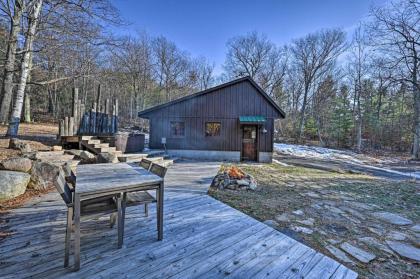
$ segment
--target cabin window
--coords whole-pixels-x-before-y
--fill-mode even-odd
[[[180,121],[171,121],[170,124],[170,128],[171,136],[174,137],[184,137],[185,135],[185,123]]]
[[[221,127],[221,123],[219,122],[206,122],[205,125],[205,136],[220,136]]]

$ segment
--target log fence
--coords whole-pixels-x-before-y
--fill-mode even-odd
[[[79,99],[78,87],[73,89],[72,99],[72,116],[67,116],[59,121],[59,135],[62,136],[96,135],[114,135],[118,130],[118,99],[111,100],[107,98],[103,105],[100,86],[98,86],[98,93],[96,101],[92,105],[90,109]]]

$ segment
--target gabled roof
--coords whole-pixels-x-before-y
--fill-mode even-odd
[[[181,102],[200,96],[213,92],[217,90],[237,84],[245,81],[249,81],[264,98],[274,107],[276,111],[278,111],[282,118],[285,118],[285,113],[268,95],[251,77],[247,76],[216,86],[187,96],[186,96],[166,103],[149,108],[138,113],[138,117],[142,117],[149,113],[172,105]]]

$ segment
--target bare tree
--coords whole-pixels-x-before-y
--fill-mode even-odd
[[[363,117],[362,113],[361,100],[363,96],[363,88],[362,83],[367,74],[368,68],[368,58],[366,40],[361,26],[359,26],[354,32],[351,46],[350,50],[350,54],[348,58],[348,71],[349,75],[354,87],[353,94],[354,115],[355,119],[356,127],[356,137],[355,139],[356,145],[355,147],[356,151],[360,152],[362,147],[362,129]]]
[[[286,70],[286,56],[284,50],[276,47],[265,35],[259,34],[256,31],[245,35],[232,38],[227,42],[228,51],[226,57],[224,68],[229,78],[235,78],[245,76],[249,76],[255,80],[259,85],[271,95],[282,85]]]
[[[210,63],[207,59],[203,57],[200,57],[196,59],[193,59],[192,64],[192,69],[191,71],[193,76],[192,78],[195,82],[197,84],[193,87],[195,87],[199,90],[204,90],[210,87],[213,83],[213,72],[215,65],[214,63]]]
[[[382,54],[385,62],[384,66],[392,70],[393,74],[392,80],[409,84],[412,90],[414,101],[414,123],[412,157],[416,159],[420,159],[420,70],[420,2],[417,0],[402,0],[397,2],[392,2],[385,6],[381,7],[374,7],[371,12],[373,20],[370,25],[370,37],[373,44]]]
[[[39,21],[43,0],[35,0],[31,4],[29,16],[28,21],[28,26],[25,37],[24,52],[21,63],[20,68],[20,77],[17,90],[16,97],[14,105],[9,122],[8,130],[6,135],[9,137],[13,137],[17,136],[23,104],[25,93],[25,89],[27,81],[28,76],[30,71],[30,66],[32,63],[32,55],[31,55],[33,44],[35,37],[37,25]]]
[[[303,98],[301,107],[298,131],[298,140],[303,139],[306,111],[309,95],[314,84],[319,78],[329,71],[335,64],[337,57],[344,51],[346,46],[345,41],[345,33],[339,29],[328,29],[313,33],[302,38],[295,40],[291,46],[292,60],[301,77],[303,84]]]
[[[8,120],[10,108],[13,92],[13,79],[15,71],[15,64],[18,36],[20,32],[21,26],[21,19],[25,9],[25,0],[15,0],[12,8],[9,1],[0,1],[0,10],[10,18],[10,29],[7,50],[6,55],[6,59],[4,69],[3,81],[1,91],[0,118],[0,124],[5,124]]]
[[[173,100],[176,89],[182,88],[183,83],[188,75],[188,71],[190,66],[189,59],[186,53],[182,51],[172,42],[163,37],[158,37],[153,41],[154,59],[154,71],[159,87],[163,89],[166,101],[170,101]]]

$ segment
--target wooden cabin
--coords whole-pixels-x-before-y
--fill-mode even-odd
[[[150,149],[166,149],[169,154],[181,157],[219,160],[271,162],[272,158],[273,146],[274,120],[286,117],[284,112],[280,108],[250,77],[244,77],[173,101],[150,108],[138,113],[139,117],[149,119],[150,131],[149,145]]]

